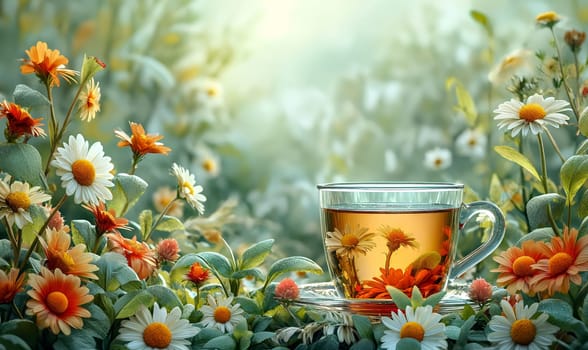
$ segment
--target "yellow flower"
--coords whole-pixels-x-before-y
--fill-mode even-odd
[[[18,228],[23,228],[25,224],[32,223],[32,218],[29,210],[32,205],[38,205],[51,199],[51,197],[41,191],[40,187],[36,186],[32,187],[26,182],[15,181],[9,185],[10,177],[0,180],[0,219],[5,217],[9,225],[16,224]]]
[[[557,13],[553,11],[548,11],[546,12],[540,13],[540,14],[536,16],[536,22],[539,26],[551,28],[561,20],[560,16]]]
[[[100,103],[101,93],[99,83],[95,83],[93,77],[86,85],[85,90],[81,92],[78,99],[79,103],[80,118],[84,121],[91,121],[96,117],[96,113],[100,111]]]

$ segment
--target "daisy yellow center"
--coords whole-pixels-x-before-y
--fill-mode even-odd
[[[216,163],[211,159],[207,159],[202,162],[202,168],[206,171],[210,173],[214,171],[216,168]]]
[[[56,314],[60,314],[67,310],[69,302],[67,296],[63,293],[59,291],[53,291],[47,295],[46,302],[47,306],[52,313]]]
[[[559,252],[554,255],[550,258],[548,263],[549,269],[549,273],[552,275],[557,275],[566,272],[573,263],[573,258],[567,253],[563,252]]]
[[[468,145],[472,147],[477,145],[478,141],[477,143],[477,139],[473,138],[470,138],[468,141]]]
[[[534,339],[536,335],[536,328],[532,321],[528,319],[521,319],[516,321],[511,325],[510,335],[512,340],[515,344],[522,345],[527,345],[531,343]]]
[[[512,267],[514,274],[520,277],[524,277],[533,275],[533,270],[532,265],[536,263],[535,259],[529,256],[524,255],[517,258],[513,261]]]
[[[183,183],[182,181],[181,187],[186,190],[187,190],[190,195],[194,194],[194,188],[191,183],[187,182],[189,181],[184,181]]]
[[[170,330],[166,324],[159,322],[154,322],[145,327],[143,334],[143,340],[147,346],[154,348],[162,349],[167,348],[170,344],[172,340],[172,334]]]
[[[400,338],[412,338],[418,340],[420,343],[424,338],[424,336],[425,332],[423,327],[419,323],[410,321],[408,322],[407,322],[401,327],[400,332]]]
[[[93,164],[88,160],[84,159],[80,159],[75,161],[72,165],[72,172],[73,176],[77,183],[83,186],[89,186],[93,184],[96,174],[95,168]]]
[[[345,247],[354,247],[358,245],[359,241],[359,240],[354,234],[350,234],[348,233],[349,234],[344,234],[341,239],[341,245]]]
[[[20,208],[26,210],[30,207],[31,203],[30,199],[27,193],[18,191],[9,193],[6,197],[6,202],[9,207],[16,213]]]
[[[524,120],[528,122],[534,122],[535,120],[542,119],[546,116],[546,112],[544,108],[539,104],[535,103],[531,103],[525,105],[520,108],[519,113],[519,117]]]
[[[213,316],[215,321],[219,323],[227,323],[231,318],[231,311],[228,307],[224,306],[217,306],[215,310]]]

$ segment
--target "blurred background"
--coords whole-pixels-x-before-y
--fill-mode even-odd
[[[163,143],[174,150],[167,156],[148,155],[136,172],[149,183],[149,192],[128,218],[147,208],[157,208],[152,197],[163,188],[176,186],[168,170],[175,161],[194,173],[207,198],[205,218],[195,219],[196,213],[186,206],[176,215],[202,229],[206,219],[222,221],[222,234],[235,248],[273,237],[278,255],[303,255],[321,262],[323,253],[320,240],[317,184],[336,181],[395,180],[458,181],[468,186],[468,199],[488,198],[493,175],[502,179],[517,169],[498,158],[491,148],[504,140],[503,132],[498,132],[491,111],[500,103],[512,97],[501,74],[508,57],[532,60],[535,52],[549,48],[550,32],[535,25],[535,15],[552,9],[564,17],[561,28],[585,29],[588,19],[588,1],[427,0],[409,1],[219,0],[115,0],[93,1],[45,0],[0,0],[0,100],[9,99],[18,82],[42,89],[35,77],[19,74],[19,59],[25,57],[25,51],[40,39],[70,59],[69,68],[79,69],[84,54],[99,57],[108,67],[96,76],[102,92],[101,111],[93,123],[74,122],[69,130],[79,130],[92,142],[101,141],[119,173],[129,171],[131,151],[116,147],[115,128],[130,133],[129,121],[141,123],[147,132],[164,135]],[[457,91],[467,91],[475,103],[475,111],[458,109]],[[59,89],[62,111],[68,107],[73,90]],[[212,219],[208,218],[220,208],[226,208]],[[515,67],[524,71],[525,63]]]

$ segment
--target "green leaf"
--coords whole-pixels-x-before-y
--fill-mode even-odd
[[[182,303],[176,294],[169,288],[159,285],[148,286],[147,291],[153,295],[158,302],[159,306],[164,307],[169,311],[175,307],[182,308]]]
[[[212,339],[205,344],[204,345],[204,349],[215,349],[232,350],[237,348],[237,344],[234,338],[229,335],[221,335],[223,336],[216,337]]]
[[[471,10],[470,12],[470,16],[485,29],[487,35],[491,37],[493,35],[493,31],[492,26],[487,16],[483,13],[479,11],[475,10]]]
[[[15,103],[21,106],[26,108],[41,107],[50,106],[50,101],[42,93],[29,87],[29,86],[22,84],[17,84],[13,93],[13,98]]]
[[[97,73],[105,68],[105,64],[103,63],[95,57],[92,56],[88,57],[85,54],[84,57],[80,75],[80,85],[84,85]]]
[[[113,209],[118,217],[124,216],[128,209],[132,208],[143,194],[148,186],[148,183],[141,178],[135,175],[130,175],[122,173],[118,173],[112,181],[116,185],[110,188],[114,198],[108,202],[108,208]]]
[[[446,325],[445,333],[448,339],[455,340],[457,340],[459,337],[459,333],[460,335],[461,328],[453,325],[448,325],[447,327]]]
[[[440,302],[446,294],[446,291],[442,291],[435,293],[426,298],[422,303],[422,306],[426,306],[429,305],[434,307],[440,303]]]
[[[421,349],[421,345],[419,341],[413,338],[409,337],[404,337],[406,338],[401,338],[396,344],[396,350],[419,350]]]
[[[173,232],[179,230],[184,230],[184,224],[177,218],[173,216],[169,216],[165,215],[158,224],[155,230],[166,232]]]
[[[292,256],[280,259],[274,262],[270,267],[265,284],[263,290],[272,281],[281,275],[285,273],[300,271],[318,274],[324,273],[323,272],[322,268],[316,263],[312,260],[308,258],[300,256]]]
[[[100,278],[95,282],[105,290],[110,291],[116,290],[121,286],[134,282],[139,283],[140,281],[137,275],[128,265],[126,258],[120,254],[112,252],[107,252],[100,256],[100,258],[95,262],[99,269],[96,274]]]
[[[247,313],[253,315],[261,315],[262,312],[259,306],[256,301],[250,298],[243,296],[238,296],[236,297],[235,298],[235,302],[240,304],[241,308]]]
[[[577,215],[580,218],[584,218],[588,216],[588,189],[587,189],[583,191],[581,196],[580,199],[578,208]]]
[[[33,349],[25,342],[25,340],[15,335],[9,334],[3,334],[1,335],[0,336],[0,345],[3,349],[12,350],[29,350]]]
[[[242,270],[234,272],[231,276],[230,278],[235,279],[239,279],[249,277],[253,277],[257,280],[263,280],[266,278],[261,270],[257,268],[253,268],[253,269]]]
[[[356,315],[352,315],[352,318],[353,324],[355,328],[358,332],[359,337],[362,338],[372,339],[373,337],[373,332],[371,320],[368,317],[364,316]]]
[[[83,329],[87,332],[91,332],[94,337],[101,339],[103,339],[107,337],[111,324],[110,320],[106,313],[98,306],[92,303],[84,307],[91,313],[91,317],[83,319],[84,325]]]
[[[146,233],[150,231],[153,223],[152,211],[150,210],[143,210],[139,215],[138,219],[142,238],[143,237],[145,237]]]
[[[272,339],[275,335],[275,333],[274,332],[262,331],[263,332],[258,332],[254,333],[251,339],[251,341],[254,345],[255,344],[261,343],[267,340]]]
[[[32,223],[27,223],[22,229],[22,241],[25,246],[30,246],[38,233],[39,233],[45,222],[47,218],[46,213],[44,209],[37,205],[29,206],[29,212],[33,221]]]
[[[566,202],[564,197],[556,193],[548,193],[531,198],[528,202],[526,208],[528,219],[529,219],[530,229],[551,226],[551,222],[549,220],[549,210],[551,210],[552,216],[556,219],[560,217],[565,207]]]
[[[141,306],[151,307],[156,300],[154,296],[149,292],[145,290],[140,290],[127,293],[118,299],[114,305],[116,319],[123,319],[131,316],[135,314]]]
[[[543,228],[536,229],[525,235],[515,244],[520,247],[523,242],[528,240],[539,241],[548,241],[554,236],[554,232],[552,228],[550,227],[541,227]]]
[[[588,153],[588,140],[584,140],[580,145],[576,151],[576,154],[579,155],[585,154]]]
[[[389,285],[385,287],[392,299],[399,309],[404,310],[407,306],[411,306],[411,301],[409,297],[400,290],[392,286]]]
[[[35,147],[29,144],[17,143],[0,143],[0,171],[10,174],[14,180],[16,180],[29,183],[32,186],[38,186],[43,188],[46,181],[45,179],[41,156]]]
[[[257,243],[251,246],[244,251],[241,257],[241,261],[239,266],[241,270],[253,268],[259,266],[271,252],[272,246],[273,248],[274,239],[268,239]]]
[[[53,350],[60,350],[83,349],[97,349],[95,339],[91,336],[89,332],[85,332],[84,330],[72,329],[71,335],[67,336],[60,334],[57,340],[53,345]]]
[[[87,248],[91,250],[94,246],[96,242],[96,234],[95,227],[91,223],[86,220],[71,220],[71,229],[72,239],[75,244],[85,244]]]
[[[37,326],[31,320],[21,319],[15,319],[7,321],[3,321],[0,326],[0,336],[10,334],[18,337],[25,341],[31,349],[36,348],[37,346],[39,335]]]
[[[348,349],[353,350],[376,350],[376,344],[369,338],[361,338]]]
[[[533,177],[539,181],[541,181],[541,178],[539,174],[528,158],[513,148],[506,146],[495,146],[494,149],[496,152],[504,158],[517,164],[530,173]]]
[[[457,340],[457,344],[462,345],[462,346],[466,344],[468,339],[468,337],[472,327],[476,324],[476,319],[475,315],[472,315],[465,321],[461,327],[460,334]]]
[[[203,263],[214,272],[215,270],[221,277],[229,277],[232,275],[233,271],[231,264],[227,257],[219,253],[213,252],[202,252],[195,254],[200,260]]]
[[[550,315],[549,322],[563,329],[568,330],[576,334],[578,337],[583,338],[588,336],[588,328],[583,322],[575,318],[574,319],[572,307],[565,301],[553,298],[542,300],[539,304],[538,311]]]
[[[467,120],[470,125],[474,125],[478,117],[476,107],[473,99],[466,89],[459,83],[456,87],[456,95],[458,104],[457,108],[463,113]]]
[[[562,166],[560,172],[561,184],[566,194],[568,205],[571,205],[577,193],[582,187],[588,178],[588,155],[575,155],[567,159]]]

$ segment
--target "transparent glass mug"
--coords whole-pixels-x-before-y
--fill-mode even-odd
[[[491,254],[500,245],[505,233],[504,217],[499,208],[491,202],[481,201],[463,204],[463,184],[444,183],[375,182],[371,183],[338,183],[318,185],[320,201],[322,238],[329,270],[338,293],[345,298],[376,299],[390,299],[386,286],[393,286],[410,296],[415,285],[424,297],[446,289],[448,282],[473,267]],[[485,242],[462,258],[456,260],[459,233],[472,218],[484,218],[490,222]],[[480,227],[483,220],[475,220]]]

